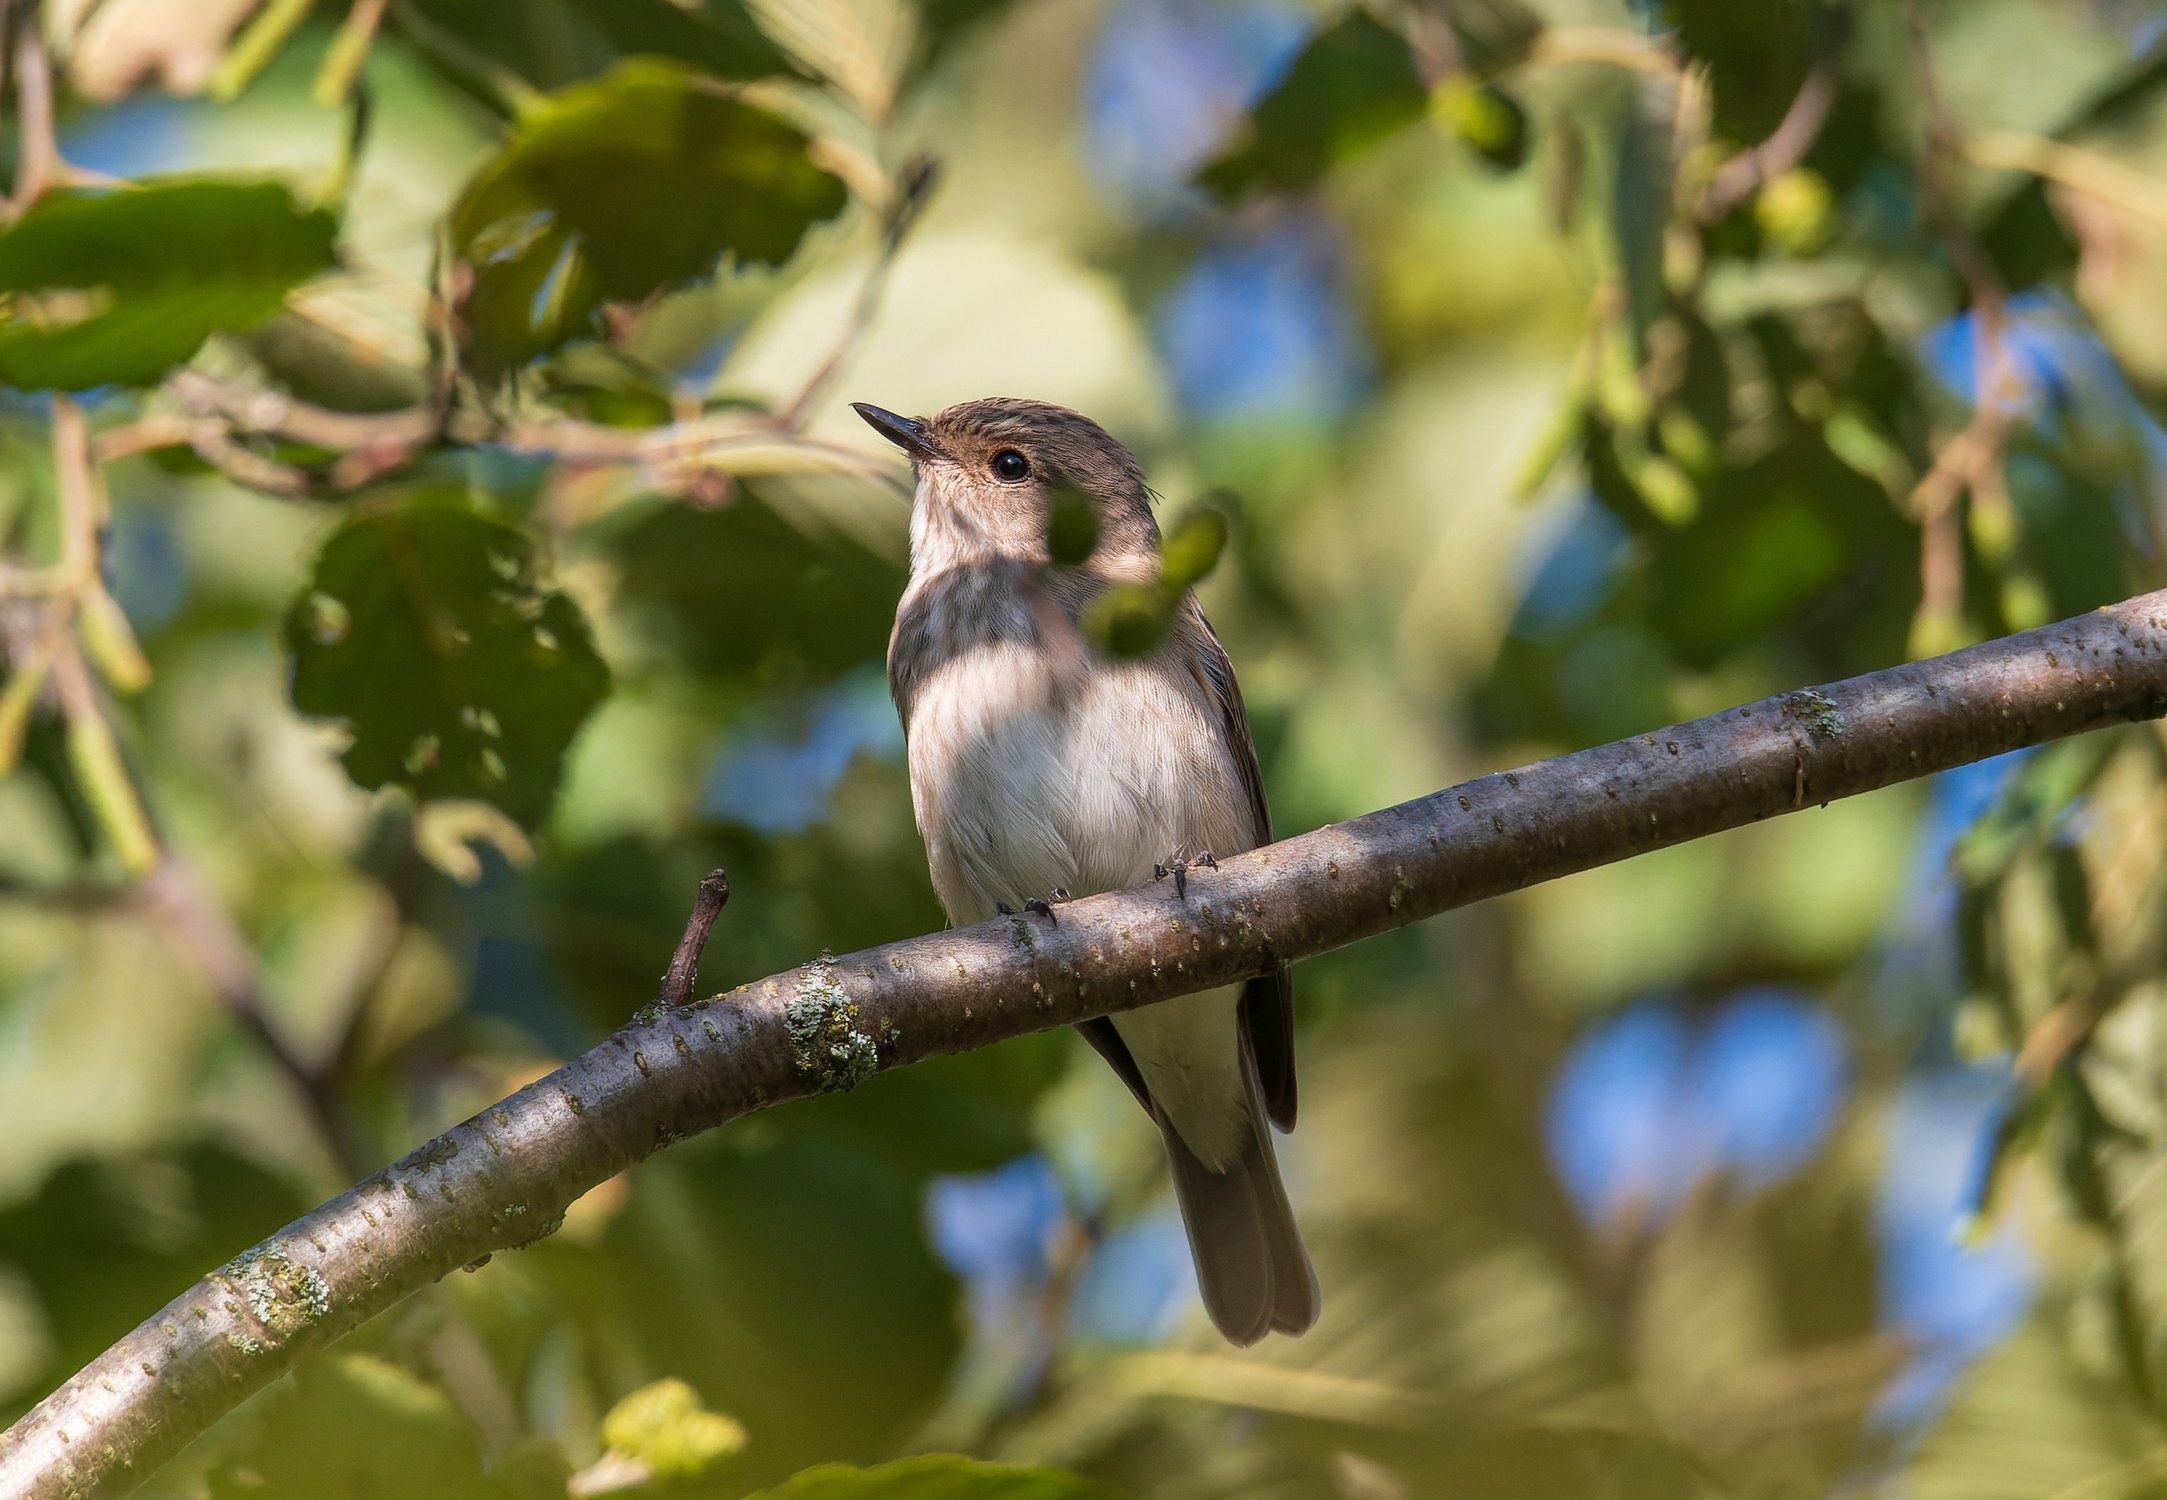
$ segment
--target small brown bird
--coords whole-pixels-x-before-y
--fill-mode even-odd
[[[889,644],[889,683],[905,727],[914,804],[938,896],[953,923],[977,923],[1002,911],[1142,884],[1162,865],[1247,850],[1270,840],[1269,812],[1244,707],[1230,662],[1193,596],[1184,595],[1165,640],[1146,657],[1123,661],[1097,653],[1078,626],[1084,606],[1113,583],[1154,581],[1160,568],[1159,535],[1139,463],[1119,442],[1082,414],[1041,402],[993,398],[959,404],[923,420],[856,403],[859,415],[913,458],[918,476],[910,528],[911,573]],[[1319,1313],[1319,1289],[1281,1181],[1267,1125],[1292,1130],[1296,1104],[1290,976],[1284,967],[1260,979],[1087,1022],[1080,1028],[1160,1126],[1206,1305],[1215,1324],[1235,1345],[1310,1328]],[[1067,490],[1086,496],[1098,521],[1096,546],[1078,567],[1053,564],[1047,537],[1055,497]]]

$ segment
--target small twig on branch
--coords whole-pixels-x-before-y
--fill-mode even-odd
[[[1825,16],[1810,69],[1781,120],[1761,143],[1732,157],[1718,170],[1696,210],[1704,224],[1721,220],[1767,182],[1798,166],[1818,140],[1840,91],[1842,57],[1850,35],[1852,16],[1847,6],[1836,5]]]
[[[716,920],[729,898],[730,888],[726,872],[717,868],[701,881],[687,925],[664,976],[661,994],[664,1003],[674,1009],[691,1003],[700,959]]]
[[[1498,774],[1226,859],[1192,879],[1186,900],[1157,884],[1064,904],[1058,928],[998,920],[808,964],[683,1007],[651,1006],[601,1045],[401,1159],[202,1279],[59,1388],[0,1437],[0,1500],[57,1500],[126,1492],[242,1400],[321,1347],[458,1267],[543,1235],[578,1195],[674,1141],[785,1101],[852,1086],[879,1071],[1218,986],[1488,897],[1792,811],[1801,764],[1816,802],[1844,798],[2042,741],[2167,714],[2167,591],[1953,654],[1767,699],[1658,731]]]

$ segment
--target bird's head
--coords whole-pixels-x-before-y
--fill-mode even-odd
[[[918,572],[1001,559],[1038,563],[1083,563],[1115,577],[1156,564],[1158,535],[1140,465],[1125,447],[1091,419],[1066,408],[1030,400],[993,397],[954,405],[929,418],[907,418],[865,403],[853,403],[859,416],[912,457],[918,475],[911,526],[913,569]]]

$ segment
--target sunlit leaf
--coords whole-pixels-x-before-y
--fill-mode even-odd
[[[602,1440],[611,1449],[643,1465],[655,1478],[682,1479],[700,1475],[744,1448],[748,1437],[742,1426],[727,1416],[702,1408],[697,1393],[682,1380],[664,1379],[640,1388],[620,1400],[603,1419]]]
[[[0,384],[76,391],[107,384],[147,384],[189,359],[213,331],[246,328],[276,313],[289,289],[334,265],[336,222],[328,212],[300,207],[285,186],[274,182],[173,178],[130,190],[67,189],[44,195],[0,240]]]
[[[643,58],[618,64],[603,80],[570,86],[522,119],[509,142],[470,181],[451,212],[450,241],[465,280],[458,306],[470,361],[484,374],[499,372],[597,329],[597,313],[606,302],[633,302],[712,271],[725,256],[740,264],[777,264],[790,257],[810,225],[838,213],[846,198],[841,180],[812,162],[805,133],[732,90],[676,64]]]
[[[644,55],[677,59],[724,79],[750,79],[792,71],[788,59],[752,20],[742,0],[508,0],[412,0],[419,19],[537,88],[554,89],[601,73],[623,56]]]
[[[342,720],[354,738],[343,759],[362,786],[402,785],[421,797],[479,797],[530,826],[546,815],[569,740],[608,689],[609,677],[575,603],[543,585],[534,545],[520,530],[461,508],[454,498],[435,494],[349,523],[325,543],[308,585],[288,612],[283,636],[294,660],[293,701],[303,713]]]

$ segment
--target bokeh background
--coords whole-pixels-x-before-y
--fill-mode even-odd
[[[0,637],[0,1396],[19,1411],[196,1276],[344,1185],[584,1047],[651,997],[703,872],[731,874],[703,988],[937,927],[881,664],[903,563],[904,474],[844,402],[919,412],[995,393],[1086,410],[1141,454],[1169,517],[1212,504],[1232,533],[1201,593],[1241,673],[1280,831],[1300,831],[1527,760],[2070,614],[2158,585],[2167,497],[2167,8],[2134,0],[1441,0],[1351,8],[1286,0],[217,0],[15,0],[16,93],[42,36],[57,89],[58,162],[14,128],[16,171],[81,182],[0,232]],[[1110,1072],[1066,1033],[914,1068],[684,1144],[587,1196],[553,1236],[422,1294],[223,1420],[149,1489],[216,1496],[746,1495],[808,1466],[942,1450],[1069,1471],[1141,1500],[1181,1497],[2116,1496],[2167,1492],[2167,1000],[2160,983],[2167,740],[2143,726],[2037,750],[1553,883],[1301,965],[1302,1129],[1280,1148],[1326,1293],[1314,1333],[1235,1353],[1204,1322],[1153,1132]],[[682,462],[622,440],[674,419],[714,440]],[[272,200],[207,198],[202,173],[284,185]],[[548,663],[503,641],[546,618]]]

